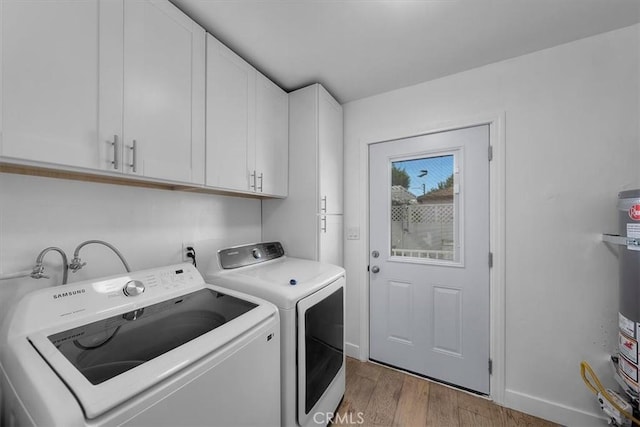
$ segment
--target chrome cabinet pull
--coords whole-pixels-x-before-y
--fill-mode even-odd
[[[133,172],[136,173],[137,171],[137,166],[136,168],[137,162],[137,143],[135,139],[132,141],[132,145],[133,146],[129,147],[132,151],[132,162],[129,166],[131,167]]]
[[[324,196],[321,200],[322,205],[321,208],[321,212],[327,213],[327,196]]]
[[[250,173],[250,185],[250,189],[256,190],[256,172],[254,169],[253,173]],[[253,185],[251,182],[251,181],[253,181]]]
[[[263,173],[260,173],[259,177],[258,178],[260,181],[260,186],[255,190],[258,191],[263,192]]]
[[[325,233],[327,232],[327,221],[326,216],[322,216],[324,217],[321,217],[321,221],[322,225],[321,226],[321,231]]]
[[[114,169],[117,170],[119,169],[119,165],[118,146],[119,146],[118,141],[118,135],[114,135],[114,140],[110,143],[113,147],[113,161],[111,161],[111,165],[112,164]]]

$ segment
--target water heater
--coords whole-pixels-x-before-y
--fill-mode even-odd
[[[618,235],[603,234],[603,242],[619,245],[619,306],[618,317],[619,321],[618,350],[611,358],[615,369],[614,377],[623,390],[627,397],[612,389],[605,389],[593,370],[585,360],[580,363],[581,376],[587,387],[596,397],[601,409],[606,415],[610,424],[622,427],[640,426],[640,380],[639,376],[640,356],[638,343],[640,339],[640,189],[620,192],[618,196]]]
[[[619,255],[619,349],[618,373],[623,382],[623,386],[628,389],[629,394],[637,396],[640,392],[639,377],[639,352],[638,342],[640,338],[640,189],[620,192],[618,196],[618,209],[619,233],[621,240]]]

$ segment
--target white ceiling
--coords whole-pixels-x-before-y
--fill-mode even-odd
[[[640,22],[640,0],[171,0],[180,8],[203,26],[207,30],[284,89],[290,91],[319,81],[342,103],[422,82]]]

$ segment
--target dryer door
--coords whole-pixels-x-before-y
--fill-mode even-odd
[[[326,407],[323,403],[345,363],[344,350],[344,278],[342,277],[317,292],[299,301],[297,305],[298,363],[298,420],[300,425],[306,425],[307,421],[317,412],[326,412],[335,411],[335,407]],[[326,421],[326,415],[322,414],[322,421]]]

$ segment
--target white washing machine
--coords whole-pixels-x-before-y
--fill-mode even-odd
[[[280,400],[273,391],[280,389],[280,346],[279,313],[273,304],[252,296],[206,284],[197,270],[189,263],[44,289],[28,294],[12,308],[0,332],[0,383],[2,387],[2,426],[162,426],[214,426],[281,425]]]
[[[240,246],[218,251],[218,257],[221,270],[213,271],[205,275],[208,282],[262,298],[275,304],[279,308],[281,321],[282,423],[284,427],[318,425],[327,425],[344,395],[345,384],[344,329],[344,300],[345,270],[338,266],[284,256],[283,246],[278,241]]]

